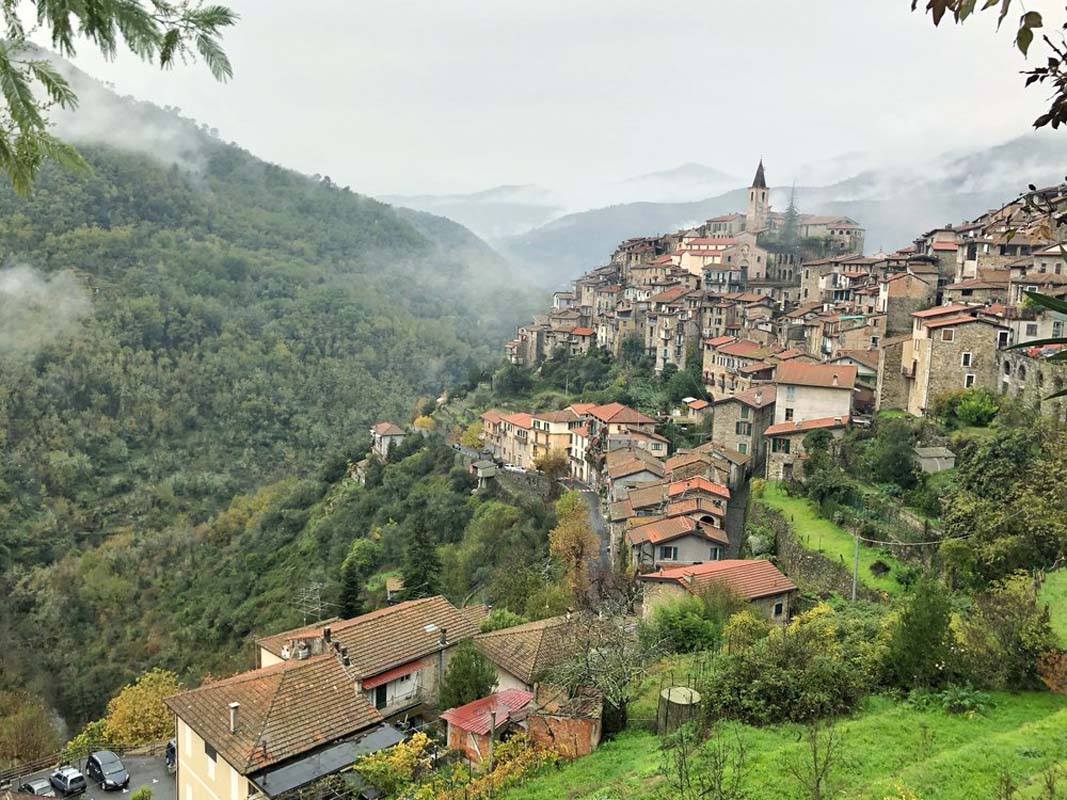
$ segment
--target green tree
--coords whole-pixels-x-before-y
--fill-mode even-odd
[[[0,6],[5,39],[0,46],[0,91],[5,105],[0,115],[0,164],[17,193],[28,194],[44,161],[50,159],[68,167],[85,169],[87,165],[78,152],[49,133],[48,109],[54,105],[67,110],[77,108],[78,98],[70,84],[28,39],[28,31],[42,30],[62,57],[74,56],[78,39],[88,40],[107,58],[114,58],[121,45],[144,60],[155,62],[164,68],[198,54],[218,81],[232,77],[232,67],[218,41],[222,30],[236,23],[237,15],[224,5],[206,5],[188,0],[95,0],[91,2],[69,2],[65,0],[35,0],[30,5],[6,0]]]
[[[913,489],[919,483],[919,470],[915,453],[913,448],[914,434],[909,423],[902,419],[885,419],[878,422],[874,438],[868,453],[868,464],[871,475],[880,483],[891,483],[905,490]]]
[[[458,707],[489,694],[496,683],[496,671],[491,662],[469,640],[461,643],[450,658],[441,689],[439,705],[443,709]]]
[[[401,571],[405,597],[409,599],[439,595],[441,582],[441,561],[432,531],[419,518],[406,530],[407,540]]]
[[[951,674],[946,667],[951,654],[952,635],[951,628],[951,603],[945,587],[936,580],[925,578],[920,580],[908,598],[893,629],[889,644],[888,663],[889,679],[897,686],[904,689],[936,687],[943,684]]]

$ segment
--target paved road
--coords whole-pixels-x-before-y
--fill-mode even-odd
[[[746,509],[748,502],[750,481],[746,480],[739,489],[731,492],[731,497],[728,503],[726,517],[724,523],[726,532],[729,539],[729,544],[725,558],[732,559],[738,558],[743,541],[743,533]]]
[[[606,520],[604,516],[600,498],[597,492],[585,489],[579,492],[588,506],[591,525],[600,540],[600,558],[601,566],[606,569],[611,567],[610,536]]]
[[[175,777],[167,772],[163,755],[157,756],[122,756],[122,761],[131,777],[128,789],[118,792],[105,792],[91,781],[85,793],[71,800],[117,800],[132,793],[144,785],[152,790],[152,800],[176,800]],[[12,788],[16,788],[30,778],[42,778],[46,780],[52,769],[15,780]],[[84,773],[85,765],[83,761],[74,765]]]

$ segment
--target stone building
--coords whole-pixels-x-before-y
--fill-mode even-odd
[[[997,352],[997,393],[1014,398],[1048,416],[1060,422],[1067,421],[1067,397],[1045,399],[1067,387],[1067,364],[1048,362],[1048,356],[1063,351],[1060,347],[1036,347],[1022,350],[1001,350]]]
[[[804,442],[806,436],[816,430],[826,430],[836,439],[843,435],[851,419],[847,416],[835,417],[778,423],[768,428],[764,433],[767,452],[766,459],[766,476],[768,480],[783,480],[787,481],[799,476],[800,466],[806,457]]]
[[[987,318],[969,315],[966,311],[928,316],[929,311],[914,313],[915,325],[912,338],[903,345],[901,372],[905,380],[908,397],[906,410],[916,416],[923,416],[938,397],[968,388],[997,389],[997,365],[996,354],[1006,328]]]
[[[713,428],[713,441],[724,443],[741,453],[752,457],[751,465],[754,470],[759,470],[764,460],[763,432],[774,421],[776,390],[774,385],[754,387],[738,394],[721,398],[714,403]]]

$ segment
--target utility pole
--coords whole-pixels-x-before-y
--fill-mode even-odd
[[[860,541],[858,533],[854,533],[855,541],[854,565],[851,594],[851,599],[853,602],[856,600],[859,562],[859,557]]]

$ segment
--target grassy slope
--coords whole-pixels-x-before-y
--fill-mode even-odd
[[[766,504],[782,513],[792,524],[800,542],[812,550],[841,563],[851,569],[854,556],[854,539],[852,535],[831,521],[820,516],[815,506],[808,499],[789,496],[778,482],[768,482],[761,498]],[[904,588],[895,580],[894,573],[902,567],[899,561],[884,551],[863,545],[860,550],[860,563],[859,578],[862,583],[873,589],[885,592],[892,596],[900,594]],[[889,572],[879,577],[870,571],[871,565],[880,560],[891,568]]]
[[[1041,589],[1041,599],[1049,605],[1052,626],[1062,646],[1067,647],[1067,568],[1061,568],[1048,576]]]
[[[882,698],[871,698],[864,712],[839,724],[840,744],[834,797],[858,800],[883,800],[903,784],[925,800],[955,800],[992,796],[1000,775],[1007,770],[1024,790],[1024,796],[1035,796],[1038,777],[1051,764],[1067,762],[1067,698],[1042,693],[994,694],[995,706],[984,715],[972,719],[947,715],[939,711],[922,711]],[[506,794],[513,800],[633,800],[671,795],[657,773],[661,763],[658,737],[643,731],[629,731],[588,757]],[[804,752],[797,725],[783,725],[763,729],[739,728],[748,752],[750,795],[767,800],[792,800],[798,791],[782,765]]]

